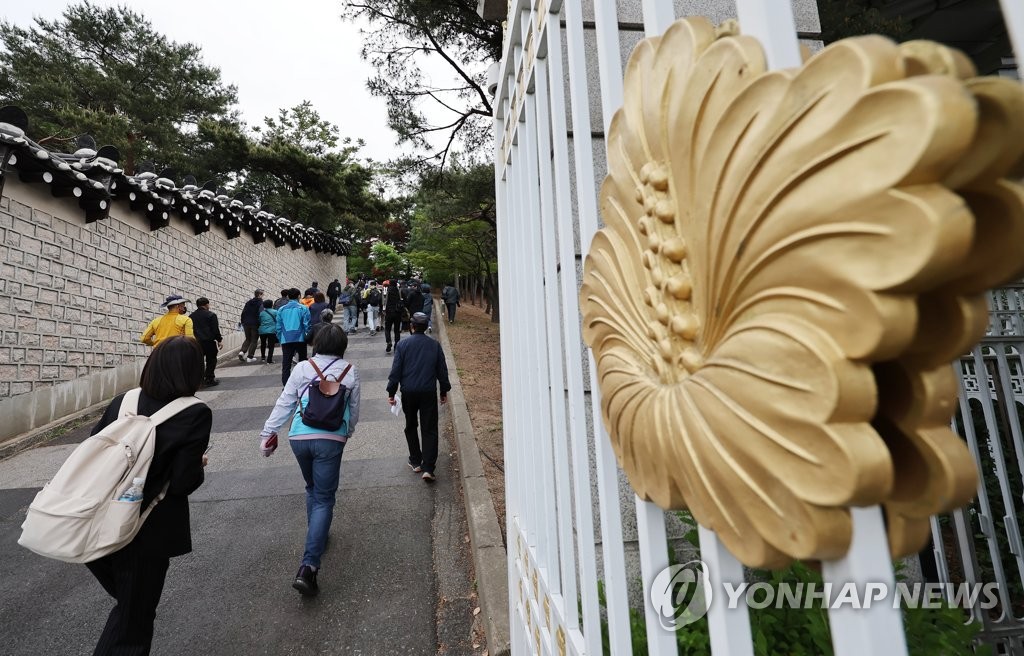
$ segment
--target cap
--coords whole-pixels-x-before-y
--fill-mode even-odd
[[[163,304],[162,303],[160,307],[169,308],[176,305],[189,303],[188,301],[179,295],[171,295],[167,296]]]
[[[411,320],[413,324],[422,325],[429,325],[429,319],[426,314],[421,312],[417,312],[412,315]]]

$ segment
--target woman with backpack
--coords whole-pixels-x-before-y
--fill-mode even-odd
[[[203,483],[213,414],[205,403],[197,403],[182,410],[156,427],[154,455],[143,485],[142,510],[156,503],[134,539],[120,550],[85,564],[107,593],[116,600],[93,654],[149,654],[151,646],[156,613],[171,558],[192,552],[188,496]],[[141,374],[137,411],[139,415],[151,416],[175,399],[193,397],[204,379],[204,353],[194,338],[175,336],[160,341],[149,356]],[[125,393],[114,398],[92,431],[93,436],[118,419]],[[158,499],[166,484],[166,496]]]
[[[259,325],[258,330],[260,345],[261,360],[269,364],[273,364],[273,354],[277,342],[276,333],[276,324],[277,310],[273,308],[274,302],[268,299],[264,301],[264,306],[259,315]]]
[[[351,363],[343,358],[349,340],[344,329],[337,324],[329,323],[319,330],[314,340],[314,356],[294,366],[289,378],[260,434],[260,451],[267,458],[277,449],[277,433],[294,412],[289,431],[289,443],[306,484],[306,512],[308,525],[303,556],[292,586],[304,596],[315,596],[319,590],[317,579],[331,524],[340,477],[340,465],[345,445],[352,436],[359,419],[360,385],[359,378]],[[330,395],[333,380],[341,385],[334,385],[334,394]]]

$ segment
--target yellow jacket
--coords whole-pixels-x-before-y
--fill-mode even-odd
[[[194,338],[193,321],[186,315],[173,311],[160,316],[151,321],[141,337],[141,342],[150,346],[154,346],[167,337],[182,335]]]

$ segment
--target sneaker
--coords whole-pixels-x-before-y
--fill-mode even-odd
[[[211,379],[204,381],[204,385],[208,387],[210,387],[215,386],[219,384],[219,379]]]
[[[274,364],[274,363],[272,359],[267,359],[266,362],[268,364]]]
[[[246,357],[244,353],[245,352],[239,352],[238,355],[238,357],[241,362],[245,362],[246,361]]]
[[[392,346],[389,342],[386,347],[386,353],[391,353],[392,351]]]
[[[252,357],[245,359],[245,362],[250,363],[256,362],[258,358]]]
[[[317,571],[306,565],[302,565],[299,569],[293,582],[292,587],[300,592],[304,596],[314,596],[318,594],[319,590],[317,582]]]
[[[410,463],[407,463],[412,472],[416,473],[420,473],[423,471],[421,466],[419,465],[415,465],[415,466]]]
[[[436,480],[436,478],[433,472],[425,471],[422,474],[422,480],[426,482],[432,482]]]

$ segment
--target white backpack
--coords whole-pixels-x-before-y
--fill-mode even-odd
[[[139,531],[148,515],[167,492],[167,484],[144,512],[140,512],[142,501],[117,501],[135,478],[145,478],[152,461],[155,445],[155,430],[158,425],[185,409],[202,401],[194,396],[176,398],[150,417],[137,415],[140,389],[135,388],[124,395],[117,419],[76,447],[53,478],[36,496],[29,508],[18,544],[41,555],[70,563],[89,562],[116,551],[128,544]]]

